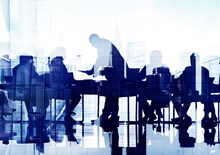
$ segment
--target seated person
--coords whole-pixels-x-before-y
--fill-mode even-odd
[[[191,122],[191,118],[187,115],[187,112],[190,106],[191,102],[199,101],[197,98],[201,96],[199,99],[204,105],[204,117],[202,121],[202,125],[207,122],[207,121],[209,117],[209,113],[211,114],[211,118],[215,123],[217,119],[218,118],[216,118],[214,106],[213,102],[211,98],[210,87],[210,83],[209,70],[204,67],[199,65],[199,57],[197,53],[193,53],[190,57],[190,60],[191,66],[187,66],[184,70],[182,74],[178,77],[177,81],[177,85],[180,86],[178,91],[174,93],[174,98],[172,102],[173,102],[175,110],[176,110],[179,117],[172,119],[173,123],[180,123],[181,125],[181,122],[189,123]]]
[[[139,73],[139,77],[138,77],[140,84],[138,101],[141,109],[143,110],[145,116],[141,119],[144,123],[146,122],[151,123],[158,118],[158,121],[160,121],[160,117],[162,116],[161,112],[161,108],[165,107],[165,106],[169,105],[170,100],[169,91],[169,86],[171,82],[171,74],[169,69],[166,65],[161,62],[162,60],[162,55],[160,51],[156,50],[155,50],[151,52],[150,59],[150,64],[147,65],[143,67]],[[147,100],[152,100],[151,104],[149,104]],[[154,112],[154,111],[156,111],[157,117]]]
[[[36,101],[36,95],[37,91],[36,91],[35,87],[38,82],[39,75],[38,74],[36,71],[34,64],[33,58],[32,56],[22,55],[19,59],[19,64],[13,68],[13,83],[15,84],[16,88],[15,94],[16,98],[19,98],[25,102],[26,107],[28,114],[28,118],[32,120],[34,119],[33,112],[34,112],[33,109],[34,105],[35,107],[37,106]]]
[[[171,82],[171,74],[168,67],[158,67],[153,70],[153,74],[151,75],[147,75],[146,78],[147,82],[143,85],[146,85],[141,87],[146,87],[141,91],[143,92],[139,92],[139,96],[138,100],[143,109],[145,116],[143,121],[147,121],[149,123],[153,123],[157,118],[159,122],[161,117],[162,117],[161,108],[163,108],[169,106],[170,99],[169,86]],[[148,103],[147,100],[151,100],[151,104]],[[156,116],[155,114],[154,112],[156,112]],[[157,73],[156,71],[157,69]]]
[[[46,80],[45,82],[47,87],[59,92],[58,94],[59,96],[57,97],[63,98],[65,94],[61,94],[61,91],[59,91],[65,89],[63,88],[68,88],[70,89],[71,103],[66,105],[66,112],[65,121],[74,121],[71,116],[73,112],[73,111],[78,104],[81,99],[81,96],[79,91],[77,87],[74,85],[75,81],[73,77],[73,74],[69,74],[66,67],[63,62],[63,58],[59,56],[58,56],[54,58],[53,58],[50,63],[49,66],[50,71],[49,74],[45,74],[43,78],[47,79]],[[65,102],[68,103],[68,102],[69,101]]]

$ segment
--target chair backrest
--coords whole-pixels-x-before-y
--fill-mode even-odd
[[[158,75],[159,77],[159,87],[160,91],[168,90],[170,86],[172,80],[172,76],[168,67],[157,67],[159,68],[154,68],[153,71],[153,75]]]
[[[133,82],[137,82],[138,80],[139,68],[127,68],[127,71],[126,74],[127,72],[126,79]]]

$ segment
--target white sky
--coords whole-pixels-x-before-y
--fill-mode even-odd
[[[180,53],[193,52],[197,52],[201,55],[201,60],[208,55],[218,55],[220,48],[219,39],[220,41],[220,1],[216,0],[160,0],[39,0],[38,11],[38,35],[38,44],[39,48],[44,48],[47,55],[53,49],[58,46],[64,46],[67,50],[67,54],[71,62],[73,57],[79,54],[85,63],[93,63],[95,58],[95,50],[89,43],[88,38],[91,33],[97,33],[102,37],[108,39],[117,45],[122,45],[118,48],[125,57],[127,43],[140,41],[145,42],[146,48],[146,61],[148,61],[150,52],[156,49],[161,51],[163,55],[163,62],[169,66],[173,72],[178,70]],[[1,24],[1,32],[5,26]],[[120,42],[116,42],[116,36]],[[24,4],[30,5],[23,0]],[[115,33],[117,28],[118,34]]]
[[[116,33],[116,24],[118,27],[119,33],[122,45],[121,53],[125,51],[128,42],[142,41],[146,42],[146,53],[148,54],[153,50],[157,49],[162,51],[163,56],[163,61],[170,66],[172,70],[175,70],[176,64],[178,64],[180,53],[191,52],[198,52],[202,58],[211,54],[218,55],[220,48],[219,39],[220,41],[220,3],[216,0],[212,1],[206,0],[194,0],[196,1],[186,0],[183,1],[179,0],[149,0],[151,1],[143,0],[127,0],[105,0],[107,1],[99,0],[78,0],[73,1],[69,0],[52,0],[52,25],[58,36],[62,35],[62,41],[66,46],[67,48],[71,48],[76,51],[78,50],[86,54],[93,50],[88,41],[88,36],[92,33],[97,33],[101,36],[114,42]]]

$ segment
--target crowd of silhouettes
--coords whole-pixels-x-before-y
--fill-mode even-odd
[[[135,82],[136,95],[138,95],[139,108],[144,112],[144,116],[139,120],[142,124],[160,122],[163,116],[161,109],[168,106],[172,102],[177,113],[178,117],[172,119],[171,123],[179,125],[180,138],[179,139],[183,146],[189,139],[193,146],[195,139],[188,136],[187,131],[192,122],[191,118],[187,113],[192,102],[201,102],[204,106],[204,116],[202,120],[202,126],[205,130],[205,137],[210,134],[213,134],[215,130],[213,128],[217,125],[217,118],[215,113],[214,102],[211,96],[211,88],[213,83],[213,79],[209,74],[209,70],[199,64],[199,55],[193,52],[190,57],[191,65],[186,67],[180,76],[176,78],[172,75],[168,66],[162,63],[162,55],[160,51],[156,50],[151,52],[150,59],[150,63],[143,67],[137,75],[131,75],[137,78],[133,81],[127,80],[131,78],[124,75],[131,70],[119,51],[113,43],[106,39],[101,38],[96,34],[90,34],[89,41],[92,46],[97,49],[98,57],[91,69],[87,70],[81,70],[81,72],[89,75],[98,76],[105,76],[106,80],[97,83],[98,90],[97,94],[105,96],[105,104],[100,117],[96,120],[105,132],[110,132],[117,133],[117,129],[119,125],[119,98],[124,96],[125,86],[128,83]],[[19,58],[19,64],[13,68],[13,77],[10,82],[15,86],[14,96],[13,100],[20,100],[25,102],[26,109],[28,114],[29,122],[41,119],[45,120],[47,111],[51,98],[66,100],[66,114],[64,118],[67,136],[69,140],[76,141],[72,127],[76,122],[71,115],[75,114],[74,110],[81,99],[80,89],[74,77],[73,73],[68,71],[63,61],[62,55],[57,55],[50,60],[48,58],[48,64],[49,72],[44,74],[39,75],[36,70],[34,63],[33,56],[21,55]],[[4,91],[0,91],[1,122],[7,114],[16,111],[8,105],[8,100]],[[27,141],[31,141],[34,127],[39,127],[37,123],[30,123],[28,128]],[[37,87],[43,83],[44,88]],[[213,131],[207,134],[209,128]],[[150,104],[147,100],[151,100]],[[207,143],[210,143],[208,138]]]

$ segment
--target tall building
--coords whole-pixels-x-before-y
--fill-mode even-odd
[[[214,77],[215,79],[214,78],[214,83],[219,84],[220,78],[219,72],[220,68],[220,57],[216,55],[212,55],[214,56],[210,56],[206,57],[202,63],[202,65],[208,69],[209,71],[210,77]]]
[[[130,68],[142,68],[146,63],[146,46],[145,42],[141,41],[136,41],[138,42],[129,42],[127,45],[127,57],[126,55],[127,62]]]

